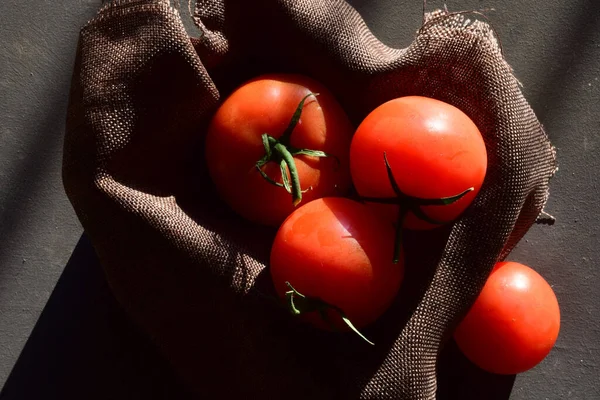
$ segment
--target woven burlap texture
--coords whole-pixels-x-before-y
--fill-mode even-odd
[[[199,0],[195,6],[195,20],[202,34],[190,40],[178,12],[165,0],[121,0],[107,3],[81,31],[68,111],[63,176],[67,194],[100,259],[116,297],[201,398],[304,399],[354,398],[419,400],[436,398],[436,360],[441,346],[476,297],[495,262],[505,257],[531,226],[547,201],[549,180],[555,170],[555,152],[525,99],[489,25],[440,11],[429,14],[407,49],[391,49],[375,38],[357,12],[342,0]],[[407,275],[401,295],[388,313],[365,333],[377,343],[374,348],[351,336],[319,332],[295,321],[270,300],[272,290],[265,266],[274,230],[251,225],[234,216],[216,197],[203,162],[203,139],[208,121],[222,98],[246,79],[267,72],[296,72],[311,76],[329,87],[356,124],[378,105],[401,95],[423,95],[446,101],[465,111],[481,129],[488,152],[489,166],[486,181],[474,203],[455,225],[433,233],[415,233],[406,240],[430,244],[408,253]],[[449,239],[439,252],[432,251],[437,238]]]

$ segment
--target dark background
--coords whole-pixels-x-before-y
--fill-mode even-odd
[[[191,397],[147,338],[129,320],[112,297],[92,249],[63,191],[60,173],[66,104],[79,28],[96,13],[100,0],[65,0],[43,1],[1,0],[0,5],[0,379],[1,399],[139,399],[187,398]],[[543,2],[509,0],[447,0],[449,10],[483,9],[498,33],[506,56],[523,86],[523,90],[558,150],[559,172],[552,181],[547,211],[558,219],[554,227],[534,226],[509,258],[535,267],[553,286],[561,306],[562,319],[561,334],[554,350],[538,367],[517,376],[493,376],[480,371],[463,358],[452,342],[445,352],[440,368],[454,373],[453,379],[445,372],[440,381],[440,399],[600,399],[600,274],[598,270],[598,219],[600,127],[600,3],[596,0],[547,0]],[[386,44],[396,47],[408,46],[422,19],[422,3],[418,0],[351,0],[376,35]],[[443,3],[429,0],[428,9],[441,7]]]

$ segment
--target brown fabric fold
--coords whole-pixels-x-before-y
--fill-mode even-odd
[[[72,84],[66,134],[63,173],[65,189],[86,232],[90,236],[117,299],[161,348],[172,364],[202,398],[295,399],[435,399],[436,361],[442,345],[474,300],[495,262],[507,255],[535,221],[548,198],[548,181],[555,171],[555,153],[500,50],[496,39],[488,24],[440,11],[429,13],[409,48],[392,50],[373,36],[357,12],[343,0],[198,0],[194,16],[203,35],[190,39],[176,10],[165,0],[120,0],[108,2],[82,30]],[[461,108],[478,126],[486,142],[490,167],[483,187],[472,206],[454,225],[431,232],[418,232],[407,235],[407,273],[401,294],[389,312],[365,333],[377,344],[372,348],[353,336],[319,332],[292,319],[271,300],[273,293],[266,265],[274,230],[245,223],[220,202],[209,179],[203,158],[203,140],[207,124],[221,99],[244,80],[266,72],[294,72],[308,75],[329,86],[356,125],[369,111],[387,100],[404,95],[421,95],[440,99]]]

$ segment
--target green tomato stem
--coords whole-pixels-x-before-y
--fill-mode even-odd
[[[379,198],[371,197],[359,197],[364,202],[369,202],[381,204],[394,204],[399,206],[399,212],[396,229],[394,246],[393,261],[394,264],[398,263],[400,258],[402,239],[402,231],[404,222],[409,212],[418,218],[428,223],[436,225],[441,225],[445,223],[444,221],[439,221],[428,216],[420,207],[425,206],[437,205],[444,206],[452,204],[464,197],[467,194],[475,189],[472,187],[468,188],[462,192],[452,196],[440,198],[421,198],[408,195],[401,190],[395,178],[391,167],[388,161],[386,152],[383,152],[383,158],[388,178],[391,187],[395,195],[394,197]]]
[[[294,157],[298,155],[304,155],[316,157],[332,157],[339,163],[337,157],[319,150],[303,149],[298,149],[291,146],[290,142],[292,133],[299,121],[306,100],[311,96],[317,96],[319,93],[309,93],[301,99],[292,117],[288,126],[278,140],[264,132],[261,138],[265,152],[262,158],[257,162],[255,166],[263,178],[269,183],[277,186],[282,187],[292,195],[292,202],[295,207],[301,202],[303,193],[299,176]],[[269,162],[276,162],[279,164],[282,176],[282,183],[277,182],[268,176],[261,168]]]
[[[318,298],[305,296],[299,292],[292,286],[290,282],[286,282],[286,284],[290,290],[286,292],[287,307],[292,315],[297,316],[311,312],[318,312],[320,316],[330,327],[334,331],[338,330],[329,318],[327,314],[327,310],[330,309],[339,314],[343,321],[348,327],[351,330],[370,345],[374,345],[375,344],[365,337],[353,324],[341,309],[333,305],[329,304]]]
[[[291,186],[292,202],[295,207],[302,199],[302,191],[299,177],[295,161],[292,155],[286,146],[280,143],[276,143],[273,150],[285,163],[289,172]],[[285,173],[282,169],[282,175]]]
[[[287,146],[290,144],[291,135],[293,131],[300,119],[301,115],[305,102],[311,95],[316,97],[319,93],[309,93],[302,98],[295,111],[288,125],[288,126],[279,139],[279,142]]]
[[[405,208],[401,208],[399,211],[396,228],[395,235],[394,247],[393,256],[393,263],[396,264],[399,262],[400,258],[402,244],[403,238],[403,225],[407,215],[409,211]]]

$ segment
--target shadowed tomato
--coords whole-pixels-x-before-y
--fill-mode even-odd
[[[409,96],[388,101],[371,112],[358,127],[351,144],[350,161],[352,179],[361,198],[388,199],[387,204],[372,204],[380,214],[397,223],[402,222],[404,227],[414,229],[427,229],[455,219],[465,210],[478,193],[484,180],[487,167],[487,155],[484,141],[477,127],[469,117],[456,107],[438,100],[416,96]],[[398,189],[394,190],[384,159],[384,152]]]
[[[342,322],[338,310],[343,312],[357,328],[371,323],[381,316],[390,305],[398,291],[403,277],[403,261],[395,265],[389,256],[394,245],[392,225],[373,214],[369,207],[347,198],[321,198],[300,207],[287,218],[278,231],[271,252],[270,271],[277,292],[283,299],[290,291],[287,281],[299,293],[318,302],[317,306],[324,303],[326,316],[338,328],[346,328]],[[303,303],[296,297],[296,304],[306,319],[319,327],[327,329],[328,325],[316,309],[312,309],[314,305]]]
[[[495,267],[478,298],[455,332],[454,337],[460,349],[473,363],[490,372],[500,374],[516,374],[532,368],[543,360],[551,350],[557,339],[560,327],[560,311],[556,297],[550,285],[534,270],[524,265],[514,262],[501,262]]]
[[[243,84],[226,99],[217,111],[210,125],[206,139],[206,158],[210,174],[222,199],[244,218],[259,223],[277,226],[293,211],[299,202],[306,203],[314,199],[326,196],[343,196],[351,184],[349,172],[348,155],[351,136],[354,130],[346,115],[331,93],[321,84],[304,76],[279,74],[262,76]],[[293,114],[300,110],[296,122]],[[266,159],[267,151],[266,145],[271,158]]]

